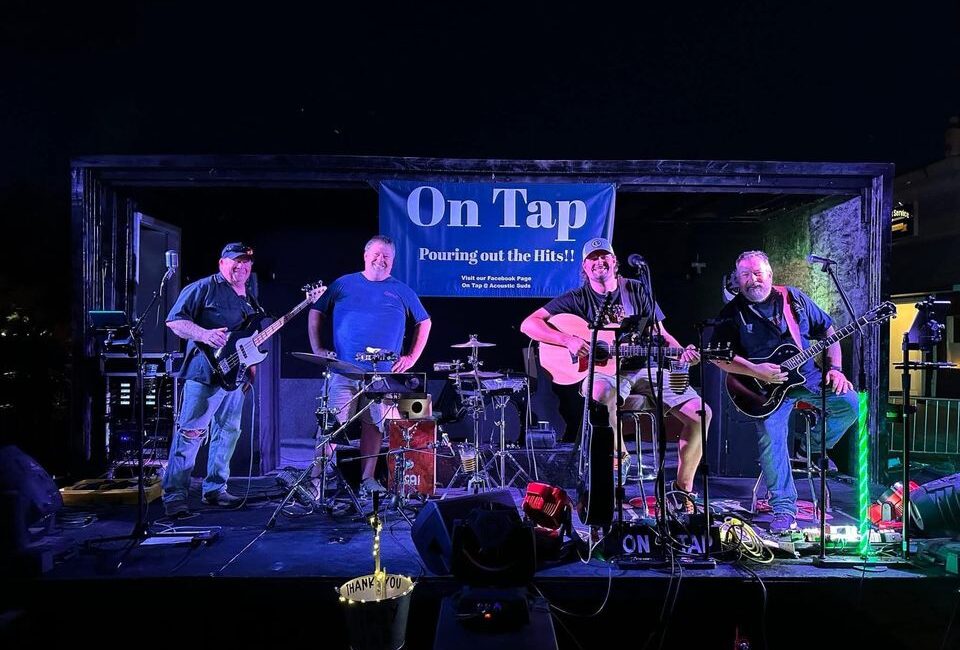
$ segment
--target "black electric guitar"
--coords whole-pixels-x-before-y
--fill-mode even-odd
[[[321,281],[302,288],[306,293],[306,298],[285,315],[260,331],[261,324],[266,317],[262,314],[255,314],[247,318],[240,327],[229,332],[229,337],[224,346],[217,348],[198,342],[198,347],[211,365],[216,383],[228,391],[234,390],[245,383],[249,369],[266,359],[266,352],[260,351],[260,346],[305,308],[317,300],[327,289]]]
[[[804,363],[820,354],[823,350],[845,338],[864,325],[882,322],[896,315],[896,306],[890,302],[884,302],[870,310],[855,321],[837,331],[826,339],[819,341],[802,351],[792,344],[783,344],[777,347],[772,354],[766,357],[749,359],[754,363],[771,363],[779,365],[782,371],[787,373],[787,379],[782,384],[768,383],[746,375],[726,373],[725,384],[726,390],[735,407],[746,416],[760,419],[768,417],[782,404],[786,394],[792,387],[804,384],[805,380],[799,369]]]

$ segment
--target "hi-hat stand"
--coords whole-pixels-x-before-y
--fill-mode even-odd
[[[474,345],[471,350],[467,363],[471,369],[467,372],[461,374],[458,369],[454,376],[454,386],[459,399],[466,404],[467,411],[470,415],[472,420],[473,444],[471,449],[466,445],[461,446],[461,462],[447,486],[449,488],[453,486],[462,474],[469,474],[466,489],[475,493],[489,486],[490,479],[483,461],[480,441],[479,420],[485,416],[484,393],[480,375],[480,368],[482,364],[479,360],[478,350],[480,346]],[[476,386],[476,391],[465,398],[461,380],[464,376],[473,378]],[[476,343],[476,335],[471,335],[471,342]],[[472,458],[467,454],[473,453]]]
[[[506,419],[505,412],[506,406],[509,401],[509,396],[505,394],[491,396],[493,407],[499,411],[499,418],[495,423],[499,431],[499,446],[486,463],[483,469],[485,473],[489,466],[497,466],[499,471],[500,488],[510,487],[517,478],[521,478],[527,485],[532,479],[520,464],[507,449],[505,439]],[[515,472],[507,481],[506,470],[507,460],[511,463]]]

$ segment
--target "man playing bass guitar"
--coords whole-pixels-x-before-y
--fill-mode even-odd
[[[812,347],[811,343],[834,335],[832,320],[810,297],[795,287],[773,286],[773,270],[766,254],[761,251],[745,251],[736,261],[736,281],[740,291],[720,312],[714,340],[730,343],[737,354],[731,362],[717,362],[727,373],[727,388],[732,400],[742,412],[756,418],[760,455],[760,463],[770,496],[769,503],[774,513],[770,532],[780,534],[796,527],[797,493],[791,471],[787,446],[789,417],[795,402],[800,399],[816,405],[820,404],[821,373],[811,358],[792,370],[777,362],[763,361],[784,344],[791,344],[802,350]],[[827,373],[827,449],[832,448],[858,416],[858,400],[841,368],[842,357],[839,342],[826,348],[830,368]],[[774,387],[768,395],[748,390],[756,379],[764,386]],[[821,424],[810,433],[813,450],[820,448]],[[777,395],[776,386],[794,384],[771,401],[771,395]]]
[[[166,324],[176,335],[189,341],[180,377],[184,380],[181,408],[163,480],[163,501],[166,515],[177,518],[189,515],[187,497],[190,480],[199,448],[205,440],[209,440],[207,473],[202,485],[202,500],[209,505],[233,506],[242,500],[226,491],[232,457],[239,435],[244,394],[242,390],[227,390],[218,382],[213,368],[197,344],[219,348],[227,343],[231,330],[241,326],[250,316],[263,312],[247,285],[251,275],[253,260],[253,249],[239,242],[226,244],[220,255],[219,272],[190,284],[183,289],[167,317]]]
[[[604,238],[593,238],[586,243],[582,252],[582,267],[586,283],[555,298],[525,318],[521,325],[522,332],[543,344],[565,348],[571,359],[587,359],[590,347],[584,332],[563,331],[564,315],[573,315],[589,323],[593,321],[608,295],[611,299],[606,325],[619,324],[627,315],[655,319],[667,346],[678,348],[680,362],[697,363],[700,357],[694,347],[682,348],[675,338],[660,323],[664,317],[658,305],[651,305],[639,281],[619,277],[617,260],[610,242]],[[696,469],[702,454],[698,411],[700,404],[696,391],[687,384],[680,393],[669,389],[669,370],[664,367],[663,398],[665,411],[677,417],[684,424],[680,434],[678,472],[674,488],[688,492],[692,491]],[[652,389],[644,359],[632,365],[625,363],[618,387],[613,372],[595,372],[592,399],[606,405],[613,431],[617,431],[616,412],[617,398],[624,399],[631,394],[652,395]],[[710,407],[704,404],[708,427],[711,414]],[[541,344],[541,360],[547,346]]]

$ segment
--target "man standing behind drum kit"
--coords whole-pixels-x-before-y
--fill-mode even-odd
[[[391,276],[396,247],[390,238],[378,234],[369,240],[364,247],[364,271],[338,277],[309,311],[308,332],[313,354],[331,355],[321,344],[321,333],[325,320],[332,315],[334,353],[339,359],[358,366],[366,371],[375,369],[370,361],[356,361],[356,355],[368,352],[369,348],[398,354],[390,372],[405,372],[415,364],[424,350],[431,328],[431,320],[418,297],[410,287]],[[369,491],[386,491],[374,476],[382,437],[381,428],[386,417],[398,417],[395,405],[375,402],[361,417],[361,455],[367,457],[362,462],[362,487]],[[340,422],[344,422],[369,401],[364,395],[355,400],[363,382],[334,373],[329,380],[329,408],[334,409]],[[401,352],[408,318],[414,323],[409,350]],[[381,363],[376,370],[384,371]]]

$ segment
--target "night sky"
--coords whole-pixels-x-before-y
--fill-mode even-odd
[[[719,3],[697,10],[593,2],[572,10],[547,3],[396,3],[380,8],[368,3],[282,8],[283,3],[131,2],[55,4],[22,0],[6,4],[0,24],[0,209],[7,225],[8,253],[3,289],[28,302],[38,275],[67,270],[70,157],[87,154],[180,153],[332,153],[513,158],[653,159],[657,158],[895,162],[899,172],[942,158],[944,129],[950,116],[960,113],[960,12],[956,2],[896,3],[896,11],[873,3]]]

